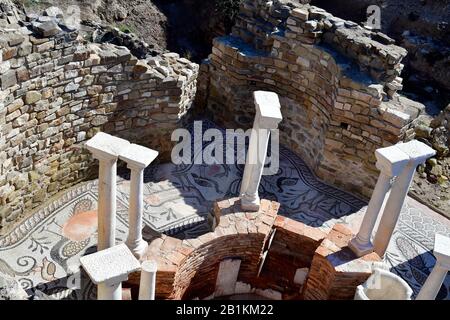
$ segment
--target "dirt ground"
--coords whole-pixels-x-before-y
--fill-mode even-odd
[[[23,5],[27,12],[32,12],[37,13],[51,6],[56,6],[60,8],[64,11],[71,5],[78,5],[80,8],[82,20],[89,20],[97,22],[102,22],[109,25],[117,27],[123,31],[127,30],[136,34],[142,39],[154,47],[155,51],[165,52],[167,45],[167,18],[158,7],[155,1],[143,0],[43,0],[39,1],[35,0],[15,0],[15,2]]]
[[[436,178],[428,176],[425,174],[417,172],[410,190],[410,196],[440,213],[450,219],[450,185],[449,181],[442,181],[442,179],[437,180]],[[442,169],[442,174],[448,178],[450,175],[450,158],[447,157],[442,160],[438,160],[438,165],[440,165]]]

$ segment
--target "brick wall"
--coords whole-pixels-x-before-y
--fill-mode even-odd
[[[262,200],[260,212],[246,213],[241,211],[238,197],[216,203],[215,214],[217,226],[210,232],[196,238],[182,240],[166,236],[162,236],[151,241],[144,259],[156,261],[158,265],[156,297],[160,299],[180,299],[205,298],[214,293],[218,269],[221,261],[228,258],[235,258],[242,259],[238,281],[251,284],[257,275],[263,249],[272,228],[279,207],[278,203]],[[139,274],[135,274],[130,277],[130,283],[139,284]]]
[[[278,215],[273,227],[275,234],[267,255],[260,277],[255,286],[265,288],[270,288],[282,293],[284,299],[299,299],[302,286],[302,284],[296,284],[294,280],[297,269],[305,268],[310,269],[315,251],[327,234],[317,228],[310,227],[300,222]]]
[[[317,228],[307,226],[300,222],[278,215],[279,203],[262,200],[261,210],[255,213],[241,212],[239,198],[233,198],[215,203],[214,213],[216,226],[215,230],[191,239],[178,239],[163,235],[149,241],[149,247],[143,259],[156,261],[158,268],[156,279],[156,299],[208,299],[213,297],[220,263],[226,259],[240,259],[241,263],[238,279],[240,286],[236,286],[236,292],[267,294],[273,298],[288,300],[317,299],[321,300],[336,299],[352,299],[357,286],[363,283],[372,273],[372,263],[381,260],[375,253],[357,259],[346,245],[353,235],[344,225],[336,225],[328,234]],[[135,286],[139,284],[140,273],[135,273],[130,276],[129,283]],[[303,283],[295,278],[297,269],[303,271]]]
[[[330,232],[315,252],[308,278],[304,287],[303,294],[305,300],[352,300],[356,291],[356,287],[366,281],[372,273],[372,263],[381,261],[380,257],[375,253],[371,253],[358,259],[347,246],[352,237],[351,231],[345,225],[337,224]]]

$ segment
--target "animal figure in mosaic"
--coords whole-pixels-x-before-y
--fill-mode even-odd
[[[89,238],[95,233],[97,226],[97,211],[93,209],[93,202],[89,199],[83,199],[74,206],[71,217],[66,221],[62,227],[61,238],[51,249],[50,254],[51,258],[62,267],[67,272],[69,272],[69,260],[88,247],[91,239]]]
[[[42,265],[38,266],[33,269],[34,272],[39,272],[42,278],[43,279],[47,281],[53,281],[57,279],[55,276],[56,272],[56,264],[51,261],[48,260],[45,256],[42,260]]]

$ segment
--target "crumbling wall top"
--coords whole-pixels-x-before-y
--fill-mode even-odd
[[[401,62],[407,53],[405,49],[394,44],[395,41],[382,33],[369,30],[353,22],[338,18],[320,8],[295,1],[250,1],[246,0],[242,4],[238,20],[233,30],[233,34],[252,44],[258,49],[266,50],[276,57],[277,52],[273,50],[273,40],[283,38],[293,46],[298,45],[311,45],[326,44],[350,59],[358,65],[360,69],[385,86],[385,90],[391,98],[396,92],[402,88],[400,75],[404,66]]]

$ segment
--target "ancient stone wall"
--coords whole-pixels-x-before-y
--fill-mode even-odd
[[[255,90],[269,90],[279,94],[284,119],[280,126],[282,143],[300,155],[319,176],[328,182],[365,196],[369,196],[377,178],[374,153],[377,148],[387,146],[412,137],[411,125],[424,107],[398,95],[402,80],[399,76],[402,68],[401,59],[407,54],[405,50],[392,44],[392,40],[381,34],[368,31],[353,23],[334,17],[322,10],[308,5],[294,4],[288,1],[244,1],[232,35],[215,39],[212,55],[201,67],[198,103],[205,105],[208,113],[215,121],[228,127],[250,127],[254,109],[251,93]]]
[[[14,22],[1,29],[0,82],[0,214],[2,225],[6,226],[16,220],[26,211],[37,206],[54,194],[86,178],[94,164],[92,158],[81,146],[98,131],[104,131],[160,151],[163,160],[171,151],[170,135],[173,130],[181,125],[190,108],[195,94],[198,66],[172,53],[145,60],[137,60],[127,48],[106,44],[94,44],[84,43],[77,31],[64,24],[60,17],[42,16]]]

